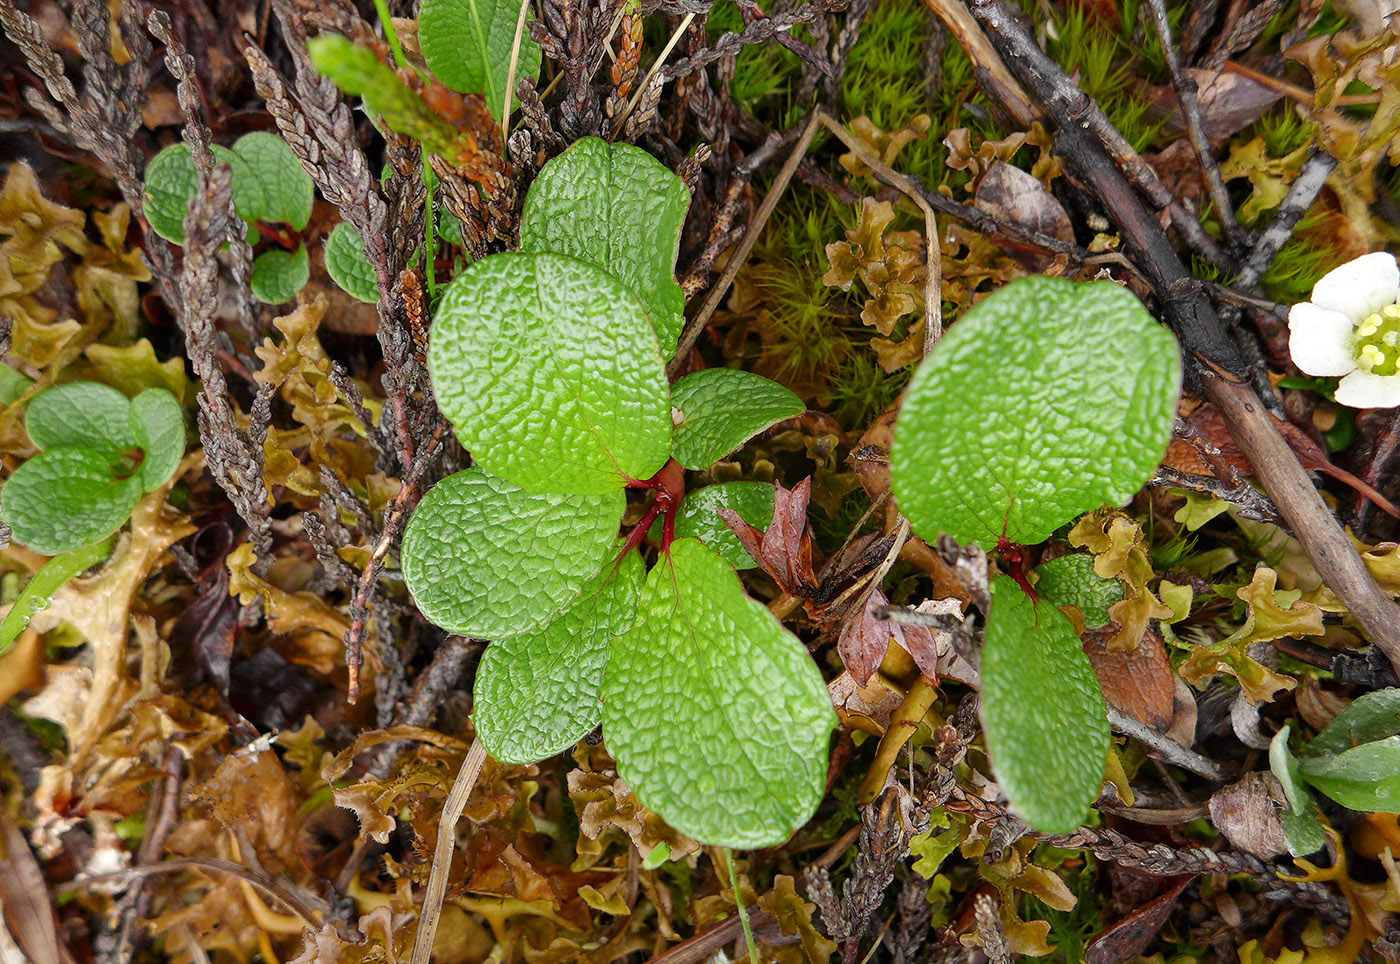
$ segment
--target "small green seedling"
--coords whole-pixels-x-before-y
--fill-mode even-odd
[[[439,404],[477,464],[438,483],[419,504],[406,530],[401,555],[403,574],[422,613],[452,632],[494,640],[477,671],[474,724],[488,752],[506,763],[535,763],[576,743],[599,723],[621,774],[642,802],[683,833],[715,845],[749,848],[779,843],[812,815],[823,794],[828,739],[837,722],[820,673],[801,643],[761,604],[747,597],[730,560],[739,546],[712,510],[723,505],[765,525],[773,511],[773,488],[733,484],[684,493],[684,465],[707,467],[752,436],[805,409],[798,397],[764,378],[722,368],[667,386],[663,357],[676,342],[680,306],[672,272],[685,205],[685,187],[649,155],[633,147],[588,138],[546,165],[525,201],[527,252],[495,254],[474,263],[446,286],[432,329],[428,362]],[[626,535],[619,534],[628,489],[651,490],[654,499]],[[652,531],[660,556],[648,574],[637,548]]]
[[[1347,706],[1312,740],[1304,744],[1295,757],[1288,747],[1292,724],[1285,725],[1272,739],[1269,754],[1272,773],[1281,782],[1289,808],[1280,814],[1290,852],[1296,857],[1315,852],[1326,844],[1309,786],[1345,807],[1360,812],[1400,812],[1400,688],[1387,688],[1362,695]]]
[[[125,523],[142,494],[160,489],[174,475],[185,449],[185,429],[181,405],[167,389],[149,389],[129,400],[114,388],[94,382],[75,382],[44,390],[30,402],[24,422],[31,440],[40,452],[16,468],[0,492],[0,516],[11,529],[13,540],[41,554],[55,557],[39,571],[0,628],[0,652],[9,644],[56,587],[103,557],[111,535]]]
[[[231,148],[212,146],[215,162],[231,166],[234,207],[239,217],[247,223],[250,243],[258,237],[258,226],[285,223],[298,232],[307,227],[314,198],[313,184],[286,143],[278,135],[254,131],[238,139]],[[181,143],[165,148],[151,160],[145,171],[145,213],[153,231],[178,245],[184,243],[183,221],[196,188],[197,176],[189,144]],[[266,303],[276,304],[289,301],[309,280],[309,262],[305,246],[298,243],[294,251],[272,249],[256,256],[250,282],[254,295]]]
[[[892,488],[900,509],[918,533],[931,540],[941,534],[1002,554],[1012,575],[993,578],[982,661],[982,717],[992,765],[1001,787],[1027,823],[1043,832],[1066,832],[1080,825],[1100,789],[1110,738],[1103,698],[1078,636],[1055,602],[1078,604],[1088,618],[1111,600],[1085,597],[1072,589],[1073,570],[1042,572],[1066,599],[1043,596],[1032,588],[1023,568],[1024,547],[1042,542],[1075,517],[1104,503],[1122,504],[1149,479],[1167,447],[1180,389],[1180,361],[1176,342],[1126,289],[1108,282],[1080,283],[1034,276],[1010,283],[970,310],[924,359],[909,388],[896,425],[891,455]]]

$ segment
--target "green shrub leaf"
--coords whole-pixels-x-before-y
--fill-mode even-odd
[[[1391,687],[1364,694],[1345,707],[1316,737],[1300,749],[1304,758],[1339,754],[1361,744],[1382,740],[1400,734],[1400,688]]]
[[[647,152],[627,144],[609,144],[595,137],[585,137],[545,165],[527,193],[521,224],[521,251],[562,253],[584,260],[613,274],[636,294],[656,332],[663,358],[673,355],[683,324],[684,296],[673,275],[680,235],[690,198],[683,182]]]
[[[142,492],[138,476],[117,480],[111,474],[111,460],[103,453],[80,446],[51,448],[19,465],[0,491],[3,519],[11,527],[14,540],[41,554],[52,556],[93,543],[117,530],[129,516]]]
[[[185,427],[182,409],[173,394],[163,389],[147,389],[130,401],[128,413],[129,431],[144,454],[138,473],[143,491],[149,492],[158,489],[166,483],[177,469],[185,450]]]
[[[482,94],[493,116],[498,120],[503,103],[516,26],[523,0],[423,0],[419,17],[419,41],[427,65],[435,77],[457,92]],[[541,62],[541,51],[527,30],[522,34],[515,79],[538,78]]]
[[[362,241],[356,228],[348,222],[341,222],[332,230],[325,244],[325,262],[328,274],[337,285],[358,300],[373,304],[378,302],[379,292],[376,272],[365,256]]]
[[[54,593],[75,576],[106,558],[114,540],[109,538],[56,555],[41,566],[22,590],[0,622],[0,657],[8,652],[17,636],[24,630],[35,615],[47,608]]]
[[[121,392],[104,384],[88,381],[82,381],[55,386],[40,393],[29,403],[25,416],[25,427],[34,445],[42,450],[64,447],[81,447],[98,453],[108,459],[109,464],[138,443],[128,423],[129,400]]]
[[[720,507],[734,510],[745,522],[763,531],[771,524],[774,509],[774,487],[769,483],[739,481],[706,486],[687,494],[682,502],[674,523],[674,538],[695,538],[720,556],[738,571],[756,567],[757,563],[742,546],[732,531],[715,511]],[[648,533],[654,542],[662,538],[663,520],[658,519]]]
[[[252,292],[261,301],[268,304],[281,304],[291,300],[309,281],[309,267],[308,252],[304,245],[299,245],[294,253],[277,249],[266,251],[256,257],[249,281]]]
[[[1306,781],[1332,799],[1350,809],[1365,812],[1375,811],[1391,813],[1400,811],[1400,735],[1364,743],[1339,753],[1322,756],[1304,755],[1299,762],[1301,774]]]
[[[1032,827],[1046,833],[1067,833],[1083,823],[1103,781],[1110,738],[1104,701],[1091,666],[1068,619],[1046,600],[1032,601],[1012,578],[999,574],[991,582],[991,604],[982,659],[982,717],[994,775],[1022,818]]]
[[[425,495],[408,523],[401,550],[401,568],[410,591],[423,615],[448,631],[474,637],[497,640],[526,633],[550,621],[600,569],[615,541],[626,499],[620,491],[584,496],[530,494],[475,467],[444,478]]]
[[[1291,855],[1300,856],[1313,853],[1325,846],[1325,837],[1314,811],[1314,801],[1306,785],[1297,760],[1289,750],[1288,742],[1292,724],[1288,723],[1277,733],[1270,742],[1269,759],[1271,771],[1281,784],[1289,808],[1278,812]]]
[[[1179,394],[1180,364],[1175,337],[1155,322],[1131,292],[1111,282],[1081,283],[1029,276],[997,290],[958,321],[924,361],[912,381],[897,422],[891,456],[892,484],[900,509],[920,534],[930,539],[945,532],[958,541],[993,548],[1001,536],[1018,545],[1041,543],[1059,526],[1102,503],[1122,504],[1148,479],[1166,450]]]
[[[432,326],[428,359],[437,401],[478,465],[530,491],[590,494],[622,488],[629,479],[649,479],[668,459],[670,447],[669,395],[662,360],[641,307],[623,284],[597,267],[567,256],[511,253],[493,255],[473,263],[447,286]]]
[[[1118,581],[1100,578],[1093,570],[1093,557],[1082,552],[1059,557],[1042,564],[1034,570],[1039,579],[1035,586],[1036,591],[1054,606],[1075,606],[1083,613],[1086,628],[1100,628],[1109,622],[1108,607],[1124,598],[1122,587]]]
[[[747,597],[733,568],[696,540],[676,540],[649,574],[634,627],[615,641],[604,684],[604,736],[622,777],[645,805],[682,833],[714,845],[748,849],[779,844],[812,815],[824,792],[829,736],[837,721],[820,673],[803,646],[763,605]]]
[[[35,382],[8,364],[0,363],[0,404],[8,405],[19,399]]]
[[[610,559],[564,611],[539,630],[490,644],[479,665],[474,686],[473,723],[489,754],[501,762],[517,764],[535,763],[572,746],[601,722],[602,706],[599,693],[613,640],[635,622],[644,572],[639,553],[629,552],[616,567]]]
[[[231,166],[232,190],[236,213],[245,221],[285,222],[299,231],[307,225],[314,198],[313,184],[286,143],[279,136],[266,132],[252,132],[241,137],[230,149],[215,144],[211,149],[216,163]],[[189,145],[184,142],[166,147],[152,159],[145,171],[145,215],[153,230],[162,237],[177,244],[184,243],[183,221],[196,188],[197,174]]]
[[[807,408],[800,398],[786,387],[756,373],[726,368],[710,368],[682,377],[672,388],[673,427],[673,457],[684,467],[697,470],[704,469],[735,450],[749,439],[780,421],[803,413]]]
[[[239,216],[249,222],[287,223],[298,232],[304,229],[310,218],[314,197],[313,184],[290,148],[280,136],[269,132],[255,131],[240,137],[231,148],[231,153],[240,163],[234,163],[232,188],[236,210]]]

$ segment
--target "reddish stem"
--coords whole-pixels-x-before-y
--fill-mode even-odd
[[[653,501],[636,524],[630,529],[619,559],[641,544],[655,519],[664,512],[664,518],[661,551],[667,550],[674,537],[674,521],[680,503],[684,496],[684,469],[672,458],[654,476],[646,480],[628,479],[626,488],[654,490],[656,494]]]
[[[1000,536],[996,549],[1002,560],[1006,563],[1008,575],[1012,577],[1029,597],[1034,601],[1038,601],[1040,597],[1030,583],[1026,567],[1026,547],[1011,542],[1004,536]]]

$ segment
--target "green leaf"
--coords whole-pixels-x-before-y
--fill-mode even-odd
[[[325,244],[325,262],[328,273],[335,283],[358,300],[373,304],[378,302],[379,292],[376,272],[365,256],[362,241],[356,228],[348,222],[341,222],[332,230]]]
[[[0,363],[0,404],[7,405],[11,404],[23,395],[35,382],[8,364]]]
[[[428,363],[438,403],[478,465],[530,491],[590,494],[622,488],[629,479],[647,480],[666,463],[670,448],[669,394],[662,360],[641,307],[622,283],[592,265],[565,256],[512,253],[491,255],[472,264],[447,286],[431,329]]]
[[[35,446],[42,450],[64,447],[82,447],[101,454],[111,462],[138,444],[128,422],[129,401],[120,391],[100,383],[83,380],[53,387],[40,393],[30,402],[25,415],[26,430]]]
[[[673,355],[683,326],[684,295],[673,276],[680,235],[690,198],[683,182],[647,152],[627,144],[609,144],[595,137],[585,137],[545,165],[528,191],[521,221],[521,251],[566,253],[612,273],[636,294],[655,330],[663,357]]]
[[[674,538],[695,538],[719,555],[738,571],[756,567],[757,563],[742,546],[737,538],[716,512],[719,507],[732,509],[746,522],[758,529],[765,530],[771,524],[774,507],[774,487],[766,483],[739,481],[707,486],[687,494],[682,502],[674,523]],[[648,534],[654,542],[662,538],[663,520],[657,519]]]
[[[644,805],[656,811],[671,826],[689,836],[714,845],[748,849],[778,844],[810,818],[824,793],[829,736],[837,721],[821,675],[802,644],[761,604],[747,597],[733,568],[693,539],[676,540],[649,574],[634,627],[615,641],[603,688],[605,740],[622,776]]]
[[[0,514],[11,528],[14,540],[41,554],[53,556],[98,541],[116,530],[127,520],[141,492],[137,477],[119,480],[112,477],[109,460],[103,453],[82,447],[59,447],[46,450],[18,467],[0,491]]]
[[[295,253],[277,249],[266,251],[255,259],[249,280],[252,294],[266,304],[281,304],[291,300],[309,281],[309,264],[307,248],[299,244]]]
[[[1350,809],[1363,812],[1400,812],[1400,735],[1364,743],[1340,753],[1323,756],[1304,756],[1299,764],[1303,778],[1330,798]]]
[[[1349,704],[1312,740],[1301,747],[1302,756],[1309,757],[1339,754],[1361,744],[1385,739],[1400,734],[1400,688],[1391,687],[1364,694]]]
[[[307,225],[313,204],[313,185],[286,143],[279,136],[266,132],[252,132],[239,139],[231,149],[216,145],[211,148],[216,163],[231,166],[232,190],[236,213],[245,221],[286,222],[299,231]],[[162,237],[177,244],[184,243],[183,222],[197,185],[197,174],[189,145],[184,142],[166,147],[152,159],[145,171],[145,215],[153,230]]]
[[[747,371],[724,368],[710,368],[683,377],[672,387],[673,427],[673,456],[683,467],[699,470],[707,468],[742,445],[746,441],[780,421],[803,413],[807,407],[795,393],[770,379]]]
[[[1049,833],[1067,833],[1083,823],[1099,791],[1105,771],[1110,736],[1103,696],[1076,632],[1063,614],[1046,600],[1034,601],[1008,576],[998,575],[991,582],[991,604],[982,659],[982,713],[988,748],[995,777],[1024,820],[1035,829]]]
[[[1123,599],[1122,585],[1116,580],[1103,579],[1093,572],[1093,556],[1081,552],[1058,557],[1040,565],[1034,571],[1040,580],[1035,584],[1036,592],[1055,606],[1075,606],[1083,613],[1086,628],[1100,628],[1109,622],[1108,607]]]
[[[53,594],[73,577],[106,558],[113,540],[109,538],[56,555],[41,566],[25,586],[0,622],[0,657],[10,649],[16,637],[27,627],[33,616],[47,608]]]
[[[232,188],[236,211],[240,217],[249,222],[287,223],[298,232],[304,229],[310,218],[314,197],[313,184],[287,143],[279,136],[269,132],[256,131],[244,135],[235,142],[230,152],[240,163],[233,164]]]
[[[636,617],[644,570],[638,553],[629,551],[616,567],[610,560],[564,611],[539,630],[490,644],[480,663],[475,680],[473,723],[491,757],[505,763],[525,764],[538,762],[574,745],[601,721],[602,707],[599,694],[613,638],[630,628]]]
[[[425,495],[408,523],[401,550],[401,567],[406,583],[423,615],[451,633],[497,640],[526,633],[550,621],[600,569],[614,543],[626,500],[620,491],[586,496],[532,495],[475,467],[444,478]]]
[[[161,237],[176,244],[184,243],[183,222],[188,210],[188,205],[196,190],[197,176],[189,145],[183,142],[164,148],[147,165],[144,176],[144,214],[152,230]]]
[[[1081,283],[1030,276],[1008,284],[966,313],[924,360],[910,385],[895,429],[891,457],[892,485],[901,511],[928,540],[944,532],[959,542],[993,548],[1002,536],[1014,544],[1037,544],[1075,516],[1106,503],[1120,506],[1146,482],[1164,454],[1170,436],[1180,385],[1180,362],[1175,337],[1156,323],[1130,291],[1110,282]]]
[[[516,26],[523,0],[423,0],[419,17],[419,40],[423,55],[431,72],[441,82],[460,93],[483,94],[492,116],[500,121]],[[528,27],[522,34],[515,76],[517,84],[522,78],[538,79],[542,51],[529,35]]]
[[[1306,785],[1297,760],[1290,752],[1287,744],[1292,727],[1289,722],[1271,740],[1269,752],[1270,769],[1281,784],[1289,808],[1279,813],[1290,852],[1293,856],[1301,856],[1315,852],[1325,846],[1325,836],[1314,812],[1314,801]]]
[[[460,219],[449,210],[442,208],[437,211],[438,217],[438,232],[441,239],[446,242],[457,245],[463,245],[461,230],[462,226]]]
[[[147,389],[129,402],[128,420],[130,432],[144,454],[138,473],[142,489],[147,492],[155,491],[165,484],[175,472],[185,451],[185,427],[182,409],[173,394],[164,389]]]

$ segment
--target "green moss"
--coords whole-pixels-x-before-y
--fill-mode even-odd
[[[1319,226],[1321,215],[1309,214],[1301,220],[1290,238],[1279,251],[1260,283],[1267,297],[1279,303],[1290,304],[1308,300],[1313,286],[1323,275],[1341,263],[1337,253],[1330,249],[1314,246],[1310,232]]]

